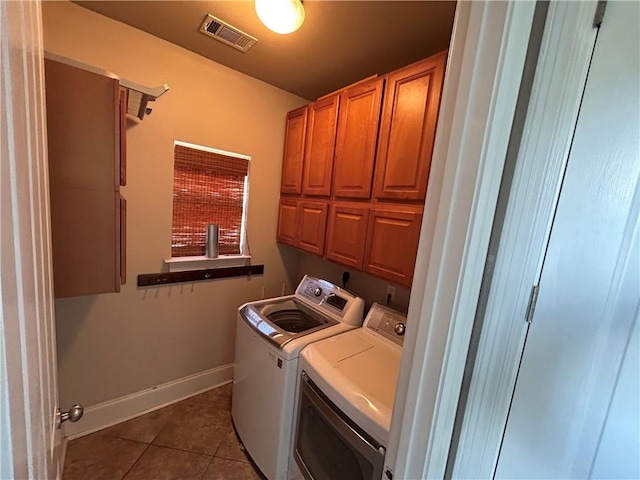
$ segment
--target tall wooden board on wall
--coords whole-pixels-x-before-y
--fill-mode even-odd
[[[126,98],[121,92],[118,80],[90,72],[45,58],[49,173],[51,205],[54,292],[56,297],[63,297],[118,292],[126,276],[123,270],[124,234],[123,218],[124,206],[121,202],[119,188],[126,180],[124,153],[126,146],[123,102]]]

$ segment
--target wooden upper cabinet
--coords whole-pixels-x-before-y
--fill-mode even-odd
[[[334,95],[315,102],[309,106],[307,134],[303,175],[303,182],[302,193],[308,195],[326,197],[330,196],[333,167],[339,100],[339,95]]]
[[[445,51],[388,74],[387,79],[378,145],[374,195],[377,199],[390,200],[421,201],[425,199],[434,140],[447,51]]]
[[[375,78],[347,89],[341,95],[334,165],[333,196],[343,198],[370,198],[371,189],[382,98],[383,84],[384,78]]]
[[[369,210],[369,205],[336,203],[330,206],[328,221],[328,229],[326,241],[326,258],[333,261],[362,271],[365,248]]]
[[[422,207],[398,206],[394,207],[373,208],[369,214],[368,228],[364,266],[364,271],[403,286],[410,287],[412,282],[422,219]]]
[[[49,59],[45,59],[45,70],[50,183],[56,186],[114,191],[119,188],[121,172],[120,160],[121,144],[120,86],[118,80],[91,72]]]
[[[445,51],[380,77],[373,76],[322,97],[306,107],[289,113],[287,120],[277,241],[300,249],[354,269],[363,271],[398,285],[410,287],[412,282],[432,154],[447,52]],[[304,143],[304,156],[300,151]]]
[[[378,74],[374,74],[367,77],[359,80],[336,90],[328,93],[318,98],[317,100],[321,100],[325,98],[329,97],[335,94],[340,94],[344,91],[349,89],[360,84],[370,81],[370,80],[378,78]]]
[[[54,297],[59,298],[119,292],[122,281],[121,235],[120,214],[121,210],[119,194],[115,197],[114,192],[71,188],[55,188],[52,184],[50,194],[52,250],[52,260],[54,287]]]
[[[281,188],[281,193],[300,194],[302,190],[302,184],[303,164],[306,134],[307,118],[308,107],[306,106],[288,113],[286,118],[284,147]]]
[[[300,206],[298,211],[299,219],[297,247],[301,249],[317,255],[323,255],[328,206],[326,202],[320,202],[300,201]]]
[[[298,212],[298,201],[294,199],[284,198],[280,200],[277,230],[277,242],[293,246],[297,246]]]
[[[49,59],[45,59],[46,102],[53,272],[55,298],[118,292],[126,279],[125,229],[126,213],[119,191],[120,184],[126,180],[124,159],[126,121],[124,117],[124,101],[118,80],[104,76]]]

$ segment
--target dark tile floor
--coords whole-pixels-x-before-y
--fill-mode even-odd
[[[178,403],[69,442],[65,463],[63,480],[188,480],[260,480],[264,479],[241,447],[232,425],[230,412],[232,385],[228,384]]]

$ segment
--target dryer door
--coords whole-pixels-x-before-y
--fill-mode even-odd
[[[379,445],[355,424],[323,395],[319,388],[303,372],[302,377],[295,447],[295,459],[303,475],[309,480],[379,480],[382,475],[385,448]]]

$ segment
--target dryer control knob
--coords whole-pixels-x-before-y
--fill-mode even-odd
[[[320,297],[322,293],[322,289],[320,287],[316,287],[313,293],[314,293],[314,296],[319,297]]]
[[[403,336],[405,332],[405,323],[399,322],[395,324],[394,329],[395,333],[400,336]]]

